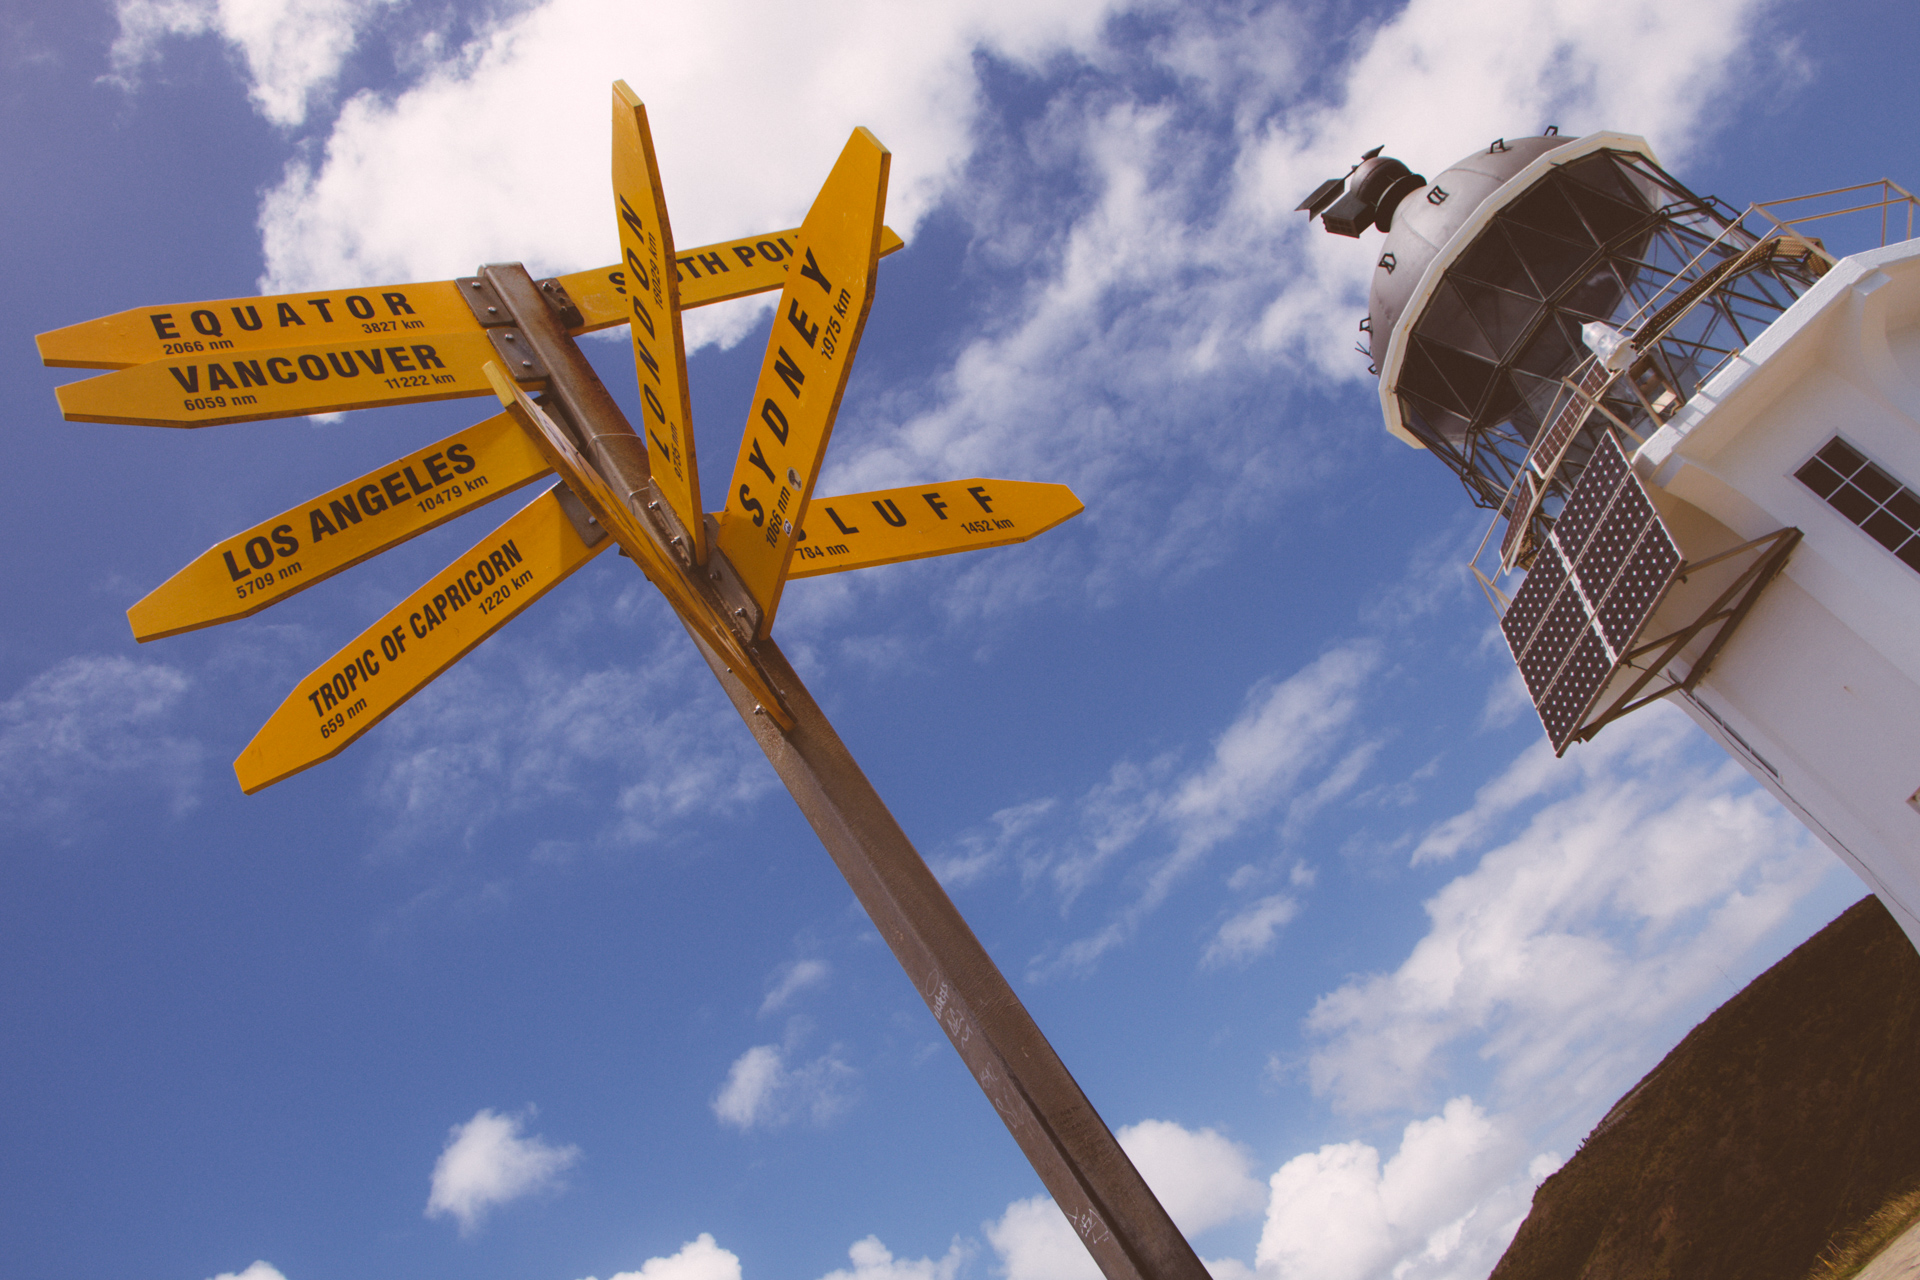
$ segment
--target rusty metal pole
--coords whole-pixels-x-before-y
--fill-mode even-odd
[[[690,626],[689,634],[816,833],[1006,1126],[1108,1280],[1208,1280],[1208,1273],[904,833],[777,645],[765,638],[748,646],[796,724],[784,733],[758,706],[752,693]],[[482,277],[497,291],[520,335],[549,371],[548,398],[564,408],[589,457],[664,545],[671,537],[647,476],[645,449],[525,270],[514,264],[483,268]],[[705,596],[730,571],[715,548],[710,574],[690,574]]]

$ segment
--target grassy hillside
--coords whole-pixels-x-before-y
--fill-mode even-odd
[[[1920,1187],[1920,957],[1876,898],[1858,903],[1703,1021],[1601,1121],[1572,1160],[1536,1191],[1532,1211],[1489,1280],[1803,1280],[1890,1200]]]

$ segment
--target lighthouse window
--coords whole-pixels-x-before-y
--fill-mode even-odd
[[[1920,496],[1836,436],[1795,473],[1796,478],[1911,567],[1920,572]]]

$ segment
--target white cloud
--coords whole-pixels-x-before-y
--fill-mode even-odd
[[[1267,1199],[1264,1186],[1252,1174],[1250,1153],[1213,1129],[1189,1130],[1172,1121],[1147,1120],[1118,1130],[1116,1138],[1182,1232],[1191,1237],[1233,1220],[1260,1212]],[[1100,1273],[1077,1234],[1051,1198],[1045,1195],[1011,1202],[1001,1217],[982,1227],[1008,1280],[1099,1280]],[[1206,1264],[1219,1280],[1237,1280],[1247,1273],[1244,1265],[1229,1259]]]
[[[1065,946],[1040,971],[1086,972],[1107,951],[1125,942],[1214,847],[1271,813],[1296,794],[1306,772],[1325,761],[1351,729],[1360,708],[1363,683],[1380,661],[1376,644],[1366,640],[1332,649],[1285,681],[1256,685],[1241,713],[1216,739],[1209,760],[1184,775],[1168,778],[1170,760],[1143,767],[1125,761],[1083,801],[1080,814],[1091,836],[1052,864],[1049,873],[1069,896],[1085,887],[1108,864],[1154,830],[1164,831],[1173,848],[1153,861],[1138,895],[1099,931]],[[1236,925],[1208,954],[1216,960],[1250,955],[1284,922],[1285,906],[1269,898],[1264,923],[1252,917]],[[1350,753],[1319,790],[1326,793],[1348,789],[1360,774]],[[1368,747],[1358,758],[1362,767],[1372,751]]]
[[[1240,1217],[1259,1212],[1266,1201],[1263,1186],[1252,1174],[1251,1153],[1213,1129],[1190,1130],[1172,1121],[1147,1120],[1121,1128],[1115,1136],[1182,1232],[1191,1236]]]
[[[604,793],[613,816],[595,837],[602,847],[629,847],[654,840],[663,828],[692,814],[718,818],[734,814],[778,783],[748,735],[714,731],[734,714],[679,628],[655,630],[655,647],[628,666],[586,671],[566,661],[565,653],[495,641],[449,671],[382,726],[372,761],[379,798],[391,813],[387,840],[443,842],[448,832],[472,833],[501,818],[560,802],[579,812],[578,795],[590,788]],[[594,604],[575,598],[569,607],[590,611]]]
[[[785,1075],[782,1050],[774,1044],[750,1047],[730,1066],[727,1078],[712,1104],[715,1113],[723,1122],[744,1130],[753,1127],[771,1112],[773,1102]]]
[[[983,1231],[999,1258],[1001,1271],[1007,1280],[1100,1280],[1102,1274],[1068,1221],[1050,1197],[1042,1196],[1011,1202],[1000,1218],[984,1225]]]
[[[916,1260],[896,1259],[876,1236],[870,1235],[850,1247],[849,1256],[854,1265],[849,1269],[837,1269],[824,1275],[821,1280],[954,1280],[967,1253],[957,1238],[942,1259],[923,1258]]]
[[[648,1259],[638,1270],[616,1273],[609,1280],[741,1280],[741,1267],[738,1257],[730,1251],[718,1246],[711,1234],[703,1232],[673,1255]]]
[[[235,1273],[224,1273],[212,1279],[214,1280],[287,1280],[279,1270],[263,1260],[256,1260],[242,1271]]]
[[[764,1016],[783,1007],[801,991],[824,984],[832,971],[828,962],[818,959],[806,959],[793,962],[783,967],[780,977],[769,990],[758,1012]]]
[[[990,816],[988,829],[965,832],[956,840],[951,851],[931,860],[932,867],[945,886],[951,888],[969,883],[998,867],[1025,847],[1035,829],[1056,807],[1056,800],[1048,797],[999,810]]]
[[[1019,143],[995,150],[951,203],[974,233],[972,266],[1024,275],[995,295],[994,311],[938,378],[851,413],[879,427],[836,449],[826,483],[849,490],[990,469],[1067,481],[1088,501],[1095,564],[1061,564],[1050,549],[1029,558],[1033,578],[955,566],[949,607],[956,617],[1043,589],[1037,581],[1084,583],[1094,597],[1204,566],[1243,528],[1308,490],[1352,445],[1351,425],[1322,423],[1293,410],[1288,397],[1303,387],[1366,382],[1365,361],[1351,350],[1376,250],[1322,234],[1294,210],[1303,194],[1377,143],[1432,173],[1496,136],[1559,123],[1573,133],[1603,127],[1645,131],[1672,158],[1723,117],[1704,108],[1750,56],[1761,0],[1729,0],[1684,7],[1642,0],[1604,11],[1574,0],[1534,4],[1417,0],[1352,38],[1358,51],[1322,96],[1307,100],[1290,57],[1262,55],[1258,44],[1291,22],[1294,48],[1343,43],[1353,33],[1319,30],[1297,12],[1270,9],[1254,17],[1185,11],[1149,52],[1183,79],[1178,95],[1144,95],[1122,75],[1102,75],[1101,50],[1072,87],[1057,89],[1044,120],[1006,125]],[[1204,81],[1225,55],[1236,59],[1225,98]],[[1685,93],[1649,91],[1671,76]],[[1516,46],[1543,51],[1537,59],[1510,56]]]
[[[1056,48],[1087,46],[1107,15],[1107,6],[1057,0],[985,0],[920,4],[911,23],[875,0],[781,9],[739,0],[688,6],[652,0],[550,0],[504,19],[388,99],[364,92],[346,102],[317,165],[294,164],[262,209],[268,286],[280,290],[354,279],[436,278],[470,271],[476,262],[519,258],[544,268],[576,271],[617,257],[607,186],[610,83],[624,77],[647,102],[678,243],[688,245],[798,223],[853,126],[865,124],[894,151],[889,221],[905,232],[945,189],[968,152],[967,128],[977,92],[971,55],[983,45],[1015,58],[1037,58]],[[499,156],[540,155],[540,165],[502,164]]]
[[[745,1132],[757,1128],[778,1128],[800,1117],[822,1125],[846,1110],[852,1103],[851,1088],[857,1073],[831,1051],[795,1068],[788,1065],[788,1048],[770,1044],[751,1047],[732,1063],[725,1081],[711,1103],[715,1116],[723,1123]]]
[[[1261,1275],[1272,1280],[1367,1280],[1390,1273],[1398,1279],[1423,1272],[1406,1264],[1423,1258],[1438,1265],[1468,1263],[1462,1274],[1484,1275],[1519,1222],[1494,1222],[1480,1201],[1509,1172],[1519,1151],[1515,1136],[1466,1098],[1454,1098],[1439,1115],[1407,1124],[1399,1150],[1382,1167],[1378,1150],[1361,1141],[1330,1145],[1288,1161],[1270,1179],[1271,1202],[1255,1258]],[[1491,1240],[1494,1256],[1484,1256]]]
[[[84,815],[86,800],[108,793],[159,791],[177,816],[196,806],[204,751],[198,742],[162,731],[193,686],[190,677],[175,667],[118,657],[79,656],[67,659],[33,679],[15,695],[0,702],[0,819],[61,830]]]
[[[144,65],[158,59],[167,40],[217,34],[244,63],[253,107],[269,122],[286,128],[304,123],[310,99],[330,85],[359,39],[359,30],[376,12],[397,0],[120,0],[116,10],[119,28],[109,56],[115,79],[130,86]]]
[[[578,1161],[581,1153],[577,1146],[555,1146],[538,1135],[521,1135],[527,1116],[505,1116],[483,1108],[470,1120],[451,1129],[448,1142],[434,1166],[426,1217],[455,1217],[464,1235],[476,1228],[490,1210],[527,1195],[559,1188],[561,1173]]]
[[[1313,1086],[1344,1109],[1369,1110],[1417,1105],[1441,1071],[1448,1046],[1471,1036],[1505,1088],[1517,1095],[1546,1080],[1565,1109],[1590,1109],[1605,1100],[1683,1010],[1690,1010],[1832,867],[1797,823],[1707,745],[1680,713],[1660,705],[1621,722],[1559,763],[1538,743],[1476,797],[1470,820],[1442,823],[1440,831],[1488,830],[1507,815],[1521,828],[1426,903],[1431,929],[1395,972],[1357,978],[1319,1000],[1307,1023],[1324,1041],[1309,1062]]]
[[[1203,955],[1203,963],[1211,966],[1244,963],[1270,950],[1281,929],[1298,915],[1300,903],[1285,893],[1263,898],[1237,913],[1221,925]]]

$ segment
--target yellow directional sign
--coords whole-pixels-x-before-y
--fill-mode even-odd
[[[500,526],[304,679],[273,714],[235,761],[235,772],[243,791],[250,794],[339,753],[401,704],[608,545],[604,536],[588,546],[564,511],[557,485]]]
[[[1060,524],[1083,511],[1085,506],[1066,485],[977,478],[812,499],[788,571],[788,578],[800,578],[1022,542]]]
[[[688,408],[690,403],[672,235],[645,107],[623,80],[613,84],[612,173],[615,218],[628,287],[630,333],[642,406],[640,432],[645,440],[651,474],[685,534],[695,565],[705,564],[707,555],[695,446]]]
[[[590,513],[652,581],[694,635],[718,656],[754,695],[763,711],[784,731],[794,727],[792,715],[761,673],[759,665],[730,627],[688,579],[686,571],[649,536],[636,515],[581,454],[568,435],[493,364],[486,370],[503,405],[535,442],[554,471],[563,479]]]
[[[189,359],[318,343],[480,330],[481,325],[454,280],[226,299],[136,308],[40,334],[36,340],[44,366],[119,369],[164,359]],[[683,310],[782,287],[798,234],[797,227],[684,250],[674,259]],[[631,311],[622,263],[558,277],[583,314],[583,324],[568,330],[575,335],[628,322]],[[899,235],[885,227],[880,250],[882,257],[904,247]]]
[[[485,333],[476,326],[472,331],[247,352],[239,356],[221,352],[156,361],[60,386],[55,392],[67,420],[182,427],[192,427],[488,394],[490,388],[481,367],[499,357]]]
[[[798,227],[678,251],[674,260],[681,310],[685,310],[781,288],[798,249]],[[631,314],[626,270],[619,264],[559,276],[558,280],[582,313],[583,323],[569,330],[573,334],[595,331],[628,322]],[[883,227],[879,252],[882,258],[904,247],[903,239],[889,227]]]
[[[802,522],[872,298],[891,155],[867,129],[857,128],[850,139],[811,208],[800,234],[800,255],[784,284],[719,526],[718,543],[761,610],[758,635],[766,635],[773,622],[798,527]]]
[[[543,457],[509,415],[502,413],[335,488],[212,546],[127,611],[135,638],[143,642],[248,616],[415,536],[523,486],[550,471]]]
[[[452,280],[322,292],[239,298],[137,308],[41,334],[36,338],[43,364],[58,367],[124,368],[159,360],[201,361],[239,354],[334,343],[403,342],[416,335],[478,330],[480,325]]]

